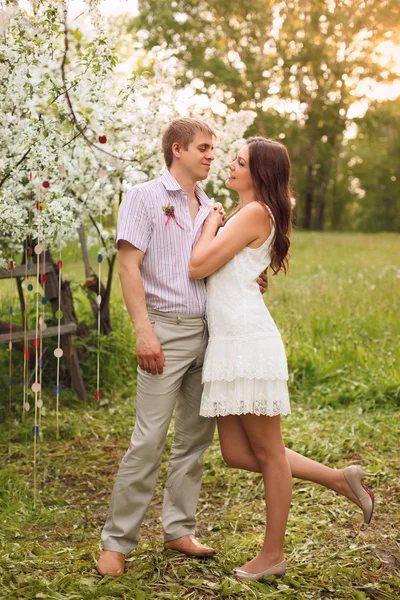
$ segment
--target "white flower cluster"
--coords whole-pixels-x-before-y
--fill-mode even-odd
[[[0,14],[2,26],[0,34],[0,117],[0,260],[15,258],[27,238],[39,237],[48,246],[76,238],[77,229],[82,221],[89,230],[89,242],[105,245],[107,254],[113,251],[113,237],[100,225],[93,227],[93,220],[99,223],[103,217],[112,213],[126,190],[134,184],[158,176],[164,168],[160,142],[161,130],[171,119],[181,115],[205,118],[218,132],[218,142],[209,187],[212,193],[221,197],[225,194],[223,183],[227,175],[227,165],[242,142],[241,138],[254,119],[255,113],[244,111],[219,116],[212,113],[211,104],[205,107],[197,102],[195,87],[179,90],[174,75],[174,63],[152,57],[154,75],[149,77],[124,76],[118,70],[118,61],[109,32],[102,26],[95,0],[91,3],[93,9],[91,34],[85,37],[85,31],[70,27],[68,33],[68,53],[65,57],[64,3],[43,0],[35,4],[35,14],[30,14],[17,5]],[[61,68],[64,63],[65,86]],[[66,89],[72,105],[72,111],[67,98]],[[99,242],[99,230],[104,240]]]

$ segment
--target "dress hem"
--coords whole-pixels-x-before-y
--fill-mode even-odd
[[[238,416],[250,414],[253,414],[257,416],[267,416],[271,417],[276,416],[286,416],[291,414],[291,410],[285,410],[277,412],[273,412],[253,411],[247,410],[245,411],[233,411],[225,413],[221,413],[217,411],[209,412],[206,415],[204,412],[200,412],[200,416],[206,418],[210,418],[230,416]]]

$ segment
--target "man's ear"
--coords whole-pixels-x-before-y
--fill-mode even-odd
[[[178,142],[174,142],[171,147],[173,154],[176,158],[180,158],[182,152],[180,144]]]

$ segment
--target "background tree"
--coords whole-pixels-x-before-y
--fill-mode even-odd
[[[129,186],[159,175],[164,167],[159,137],[165,124],[182,112],[206,118],[219,130],[221,143],[209,188],[213,193],[222,187],[226,172],[225,153],[240,142],[240,138],[256,116],[252,111],[226,111],[224,116],[215,118],[209,106],[193,106],[191,94],[186,94],[186,104],[179,103],[179,92],[173,73],[176,67],[174,61],[159,63],[157,56],[151,58],[152,72],[142,77],[130,72],[121,75],[115,68],[120,65],[111,31],[100,19],[95,1],[87,12],[85,29],[67,23],[67,3],[43,0],[33,3],[27,11],[12,3],[1,13],[3,28],[0,34],[0,73],[2,82],[0,99],[0,261],[16,260],[26,240],[40,236],[41,243],[58,248],[69,240],[80,240],[89,290],[98,288],[89,259],[87,248],[95,243],[108,262],[107,279],[101,293],[101,323],[104,334],[111,330],[109,303],[115,260],[114,210]],[[95,317],[99,309],[96,301],[91,301]],[[38,190],[41,194],[41,211],[37,210]],[[109,216],[108,226],[103,225]]]
[[[375,52],[380,42],[391,38],[398,27],[399,5],[395,0],[327,0],[276,2],[252,2],[200,1],[195,3],[182,0],[166,3],[160,0],[139,0],[140,15],[128,24],[128,30],[140,34],[145,49],[158,45],[178,57],[186,67],[180,75],[183,82],[197,76],[201,92],[212,94],[218,89],[225,101],[236,108],[249,108],[258,112],[252,131],[284,139],[290,151],[294,165],[294,186],[300,199],[298,213],[304,229],[324,229],[328,202],[333,202],[338,164],[337,158],[345,129],[349,125],[348,109],[362,94],[360,83],[387,81],[396,76],[387,68],[379,65],[379,53]],[[271,118],[271,111],[278,113],[280,118]]]
[[[357,188],[358,198],[352,205],[352,215],[356,227],[365,231],[400,231],[400,178],[399,174],[400,156],[400,97],[395,100],[373,104],[363,118],[357,119],[358,133],[355,139],[350,141],[352,147],[350,160],[347,160],[348,177],[352,186]],[[347,151],[344,161],[349,156]]]

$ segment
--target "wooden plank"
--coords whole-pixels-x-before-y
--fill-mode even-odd
[[[61,335],[71,334],[75,333],[77,329],[77,325],[74,323],[70,323],[61,325],[60,330]],[[50,337],[54,337],[58,335],[58,326],[51,326],[42,331],[41,334],[42,338]],[[19,342],[24,341],[24,331],[13,333],[12,338],[13,342]],[[9,333],[5,334],[0,334],[0,343],[9,343],[10,339],[10,334]],[[31,340],[36,338],[36,330],[29,330],[27,333],[27,339]]]
[[[18,265],[13,269],[13,273],[12,278],[19,277],[25,278],[25,265]],[[37,264],[31,263],[30,269],[27,270],[28,277],[35,276],[37,275]],[[11,271],[7,269],[0,268],[0,279],[10,279],[10,275]],[[46,262],[44,272],[49,273],[53,271],[53,266],[50,262]],[[42,273],[42,265],[39,272]]]

